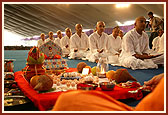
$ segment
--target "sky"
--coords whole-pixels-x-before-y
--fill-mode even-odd
[[[37,44],[37,40],[32,40],[26,41],[21,39],[24,39],[25,37],[18,34],[13,33],[8,31],[9,30],[4,30],[3,33],[3,45],[6,46],[22,46],[20,45],[27,46],[36,46]]]

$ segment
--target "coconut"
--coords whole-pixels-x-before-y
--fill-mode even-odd
[[[80,73],[82,73],[83,68],[84,68],[88,65],[84,62],[81,62],[77,64],[77,71]]]
[[[35,75],[37,76],[33,76],[30,81],[30,84],[35,90],[40,91],[45,91],[51,89],[53,85],[53,81],[51,77],[47,75],[39,75],[41,76]]]

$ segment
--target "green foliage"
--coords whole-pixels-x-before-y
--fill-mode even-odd
[[[41,56],[41,57],[36,60],[30,56],[29,57],[27,61],[28,64],[42,64],[44,60],[44,55]]]

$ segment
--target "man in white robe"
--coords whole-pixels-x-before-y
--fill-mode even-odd
[[[112,33],[113,34],[109,35],[110,49],[110,53],[109,51],[110,55],[108,56],[109,64],[118,64],[119,63],[118,59],[121,52],[121,47],[122,41],[120,36],[118,36],[120,29],[117,27],[116,27],[112,30]]]
[[[153,51],[158,52],[159,48],[159,40],[163,34],[163,30],[161,29],[159,30],[158,31],[158,36],[153,39],[152,46],[153,44],[152,49]]]
[[[69,55],[70,51],[70,38],[72,34],[71,29],[70,28],[66,28],[65,31],[66,35],[62,38],[60,42],[61,42],[62,50],[63,54],[63,58],[64,56],[67,57]]]
[[[157,57],[152,59],[154,63],[160,65],[164,66],[164,38],[164,34],[159,38],[158,43],[159,44],[158,47],[159,45],[157,53],[154,54],[163,54],[163,55]]]
[[[62,37],[62,33],[59,29],[56,33],[57,33],[57,38],[55,38],[54,43],[55,43],[61,47],[62,49],[61,41]]]
[[[50,40],[54,42],[55,38],[53,36],[53,32],[51,30],[48,35],[49,35],[49,38],[46,39],[46,42],[50,41]]]
[[[120,30],[118,34],[118,36],[122,37],[121,38],[122,41],[124,34],[122,30]]]
[[[100,22],[97,22],[96,28],[96,32],[92,33],[89,37],[89,40],[90,52],[87,56],[88,61],[95,62],[97,63],[99,59],[99,58],[103,57],[107,57],[107,53],[109,48],[109,43],[108,45],[109,41],[108,43],[109,38],[107,34],[105,32],[104,34],[105,27],[105,23],[102,21],[98,21]]]
[[[120,64],[125,67],[133,69],[133,70],[138,69],[159,68],[158,67],[150,58],[151,58],[155,57],[152,55],[148,55],[149,47],[149,40],[148,36],[144,31],[146,24],[146,20],[143,16],[139,16],[141,17],[136,18],[135,23],[135,28],[126,33],[124,36],[122,43],[122,51],[119,58]]]
[[[43,33],[42,32],[40,36],[41,38],[42,39],[38,40],[37,45],[37,47],[39,47],[45,43],[45,34]]]
[[[79,59],[81,59],[86,57],[88,49],[89,49],[89,39],[87,35],[83,32],[82,31],[82,26],[81,24],[77,24],[75,25],[76,33],[71,36],[70,41],[70,52],[69,57],[70,55],[69,59],[81,58]]]

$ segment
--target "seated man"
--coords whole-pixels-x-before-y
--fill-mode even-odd
[[[159,49],[159,40],[160,38],[163,34],[164,33],[162,29],[159,29],[158,32],[158,36],[153,39],[152,46],[152,51],[153,51],[157,52]]]
[[[53,36],[53,32],[51,30],[48,35],[49,35],[49,38],[46,39],[46,42],[50,41],[50,40],[54,42],[55,38]]]
[[[66,36],[63,37],[60,42],[61,42],[62,50],[63,54],[63,58],[64,56],[67,57],[69,55],[70,51],[70,38],[72,34],[71,29],[70,28],[66,28],[65,30]]]
[[[38,40],[37,45],[37,47],[39,47],[45,43],[45,34],[43,33],[42,32],[40,36],[41,38],[42,39]]]
[[[60,40],[61,42],[62,37],[62,33],[59,29],[57,32],[57,38],[55,38],[54,42],[62,48],[61,44]]]
[[[67,92],[61,94],[58,98],[58,99],[53,108],[52,111],[164,111],[164,75],[163,73],[156,76],[155,76],[150,80],[146,82],[144,82],[145,85],[152,88],[153,89],[152,92],[142,99],[138,105],[134,108],[131,107],[117,100],[102,92],[98,91],[84,91],[80,90]]]
[[[122,30],[120,30],[118,34],[118,36],[122,37],[121,38],[122,41],[124,34]]]
[[[88,61],[95,62],[97,63],[100,57],[107,57],[107,52],[109,48],[110,44],[109,46],[110,43],[108,42],[109,38],[107,34],[105,32],[104,34],[105,24],[103,21],[98,21],[96,27],[96,32],[92,33],[89,37],[90,42],[89,43],[90,48],[90,52],[87,56]]]
[[[108,56],[109,62],[111,64],[118,64],[119,62],[118,63],[118,58],[121,52],[121,47],[122,41],[120,37],[119,35],[118,37],[119,31],[120,31],[118,27],[114,27],[116,28],[113,28],[112,33],[113,34],[109,35],[110,49],[109,53],[110,52],[109,58]]]
[[[158,50],[155,54],[155,55],[159,54],[157,55],[162,54],[163,54],[163,55],[157,56],[159,57],[152,58],[152,59],[154,63],[159,65],[164,66],[164,40],[164,34],[159,38],[158,42],[159,46],[158,44]]]
[[[76,33],[71,36],[70,41],[70,52],[69,57],[70,55],[69,59],[82,58],[86,57],[89,46],[89,39],[87,35],[83,32],[82,31],[82,26],[81,24],[77,24],[75,25]]]
[[[144,30],[146,26],[146,20],[143,16],[139,16],[141,17],[136,18],[135,23],[135,28],[134,28],[125,34],[122,43],[122,51],[120,55],[119,59],[121,66],[122,66],[133,69],[133,70],[138,69],[159,68],[158,67],[150,58],[151,58],[155,57],[152,55],[148,55],[149,47],[149,40],[148,36],[144,31]]]

